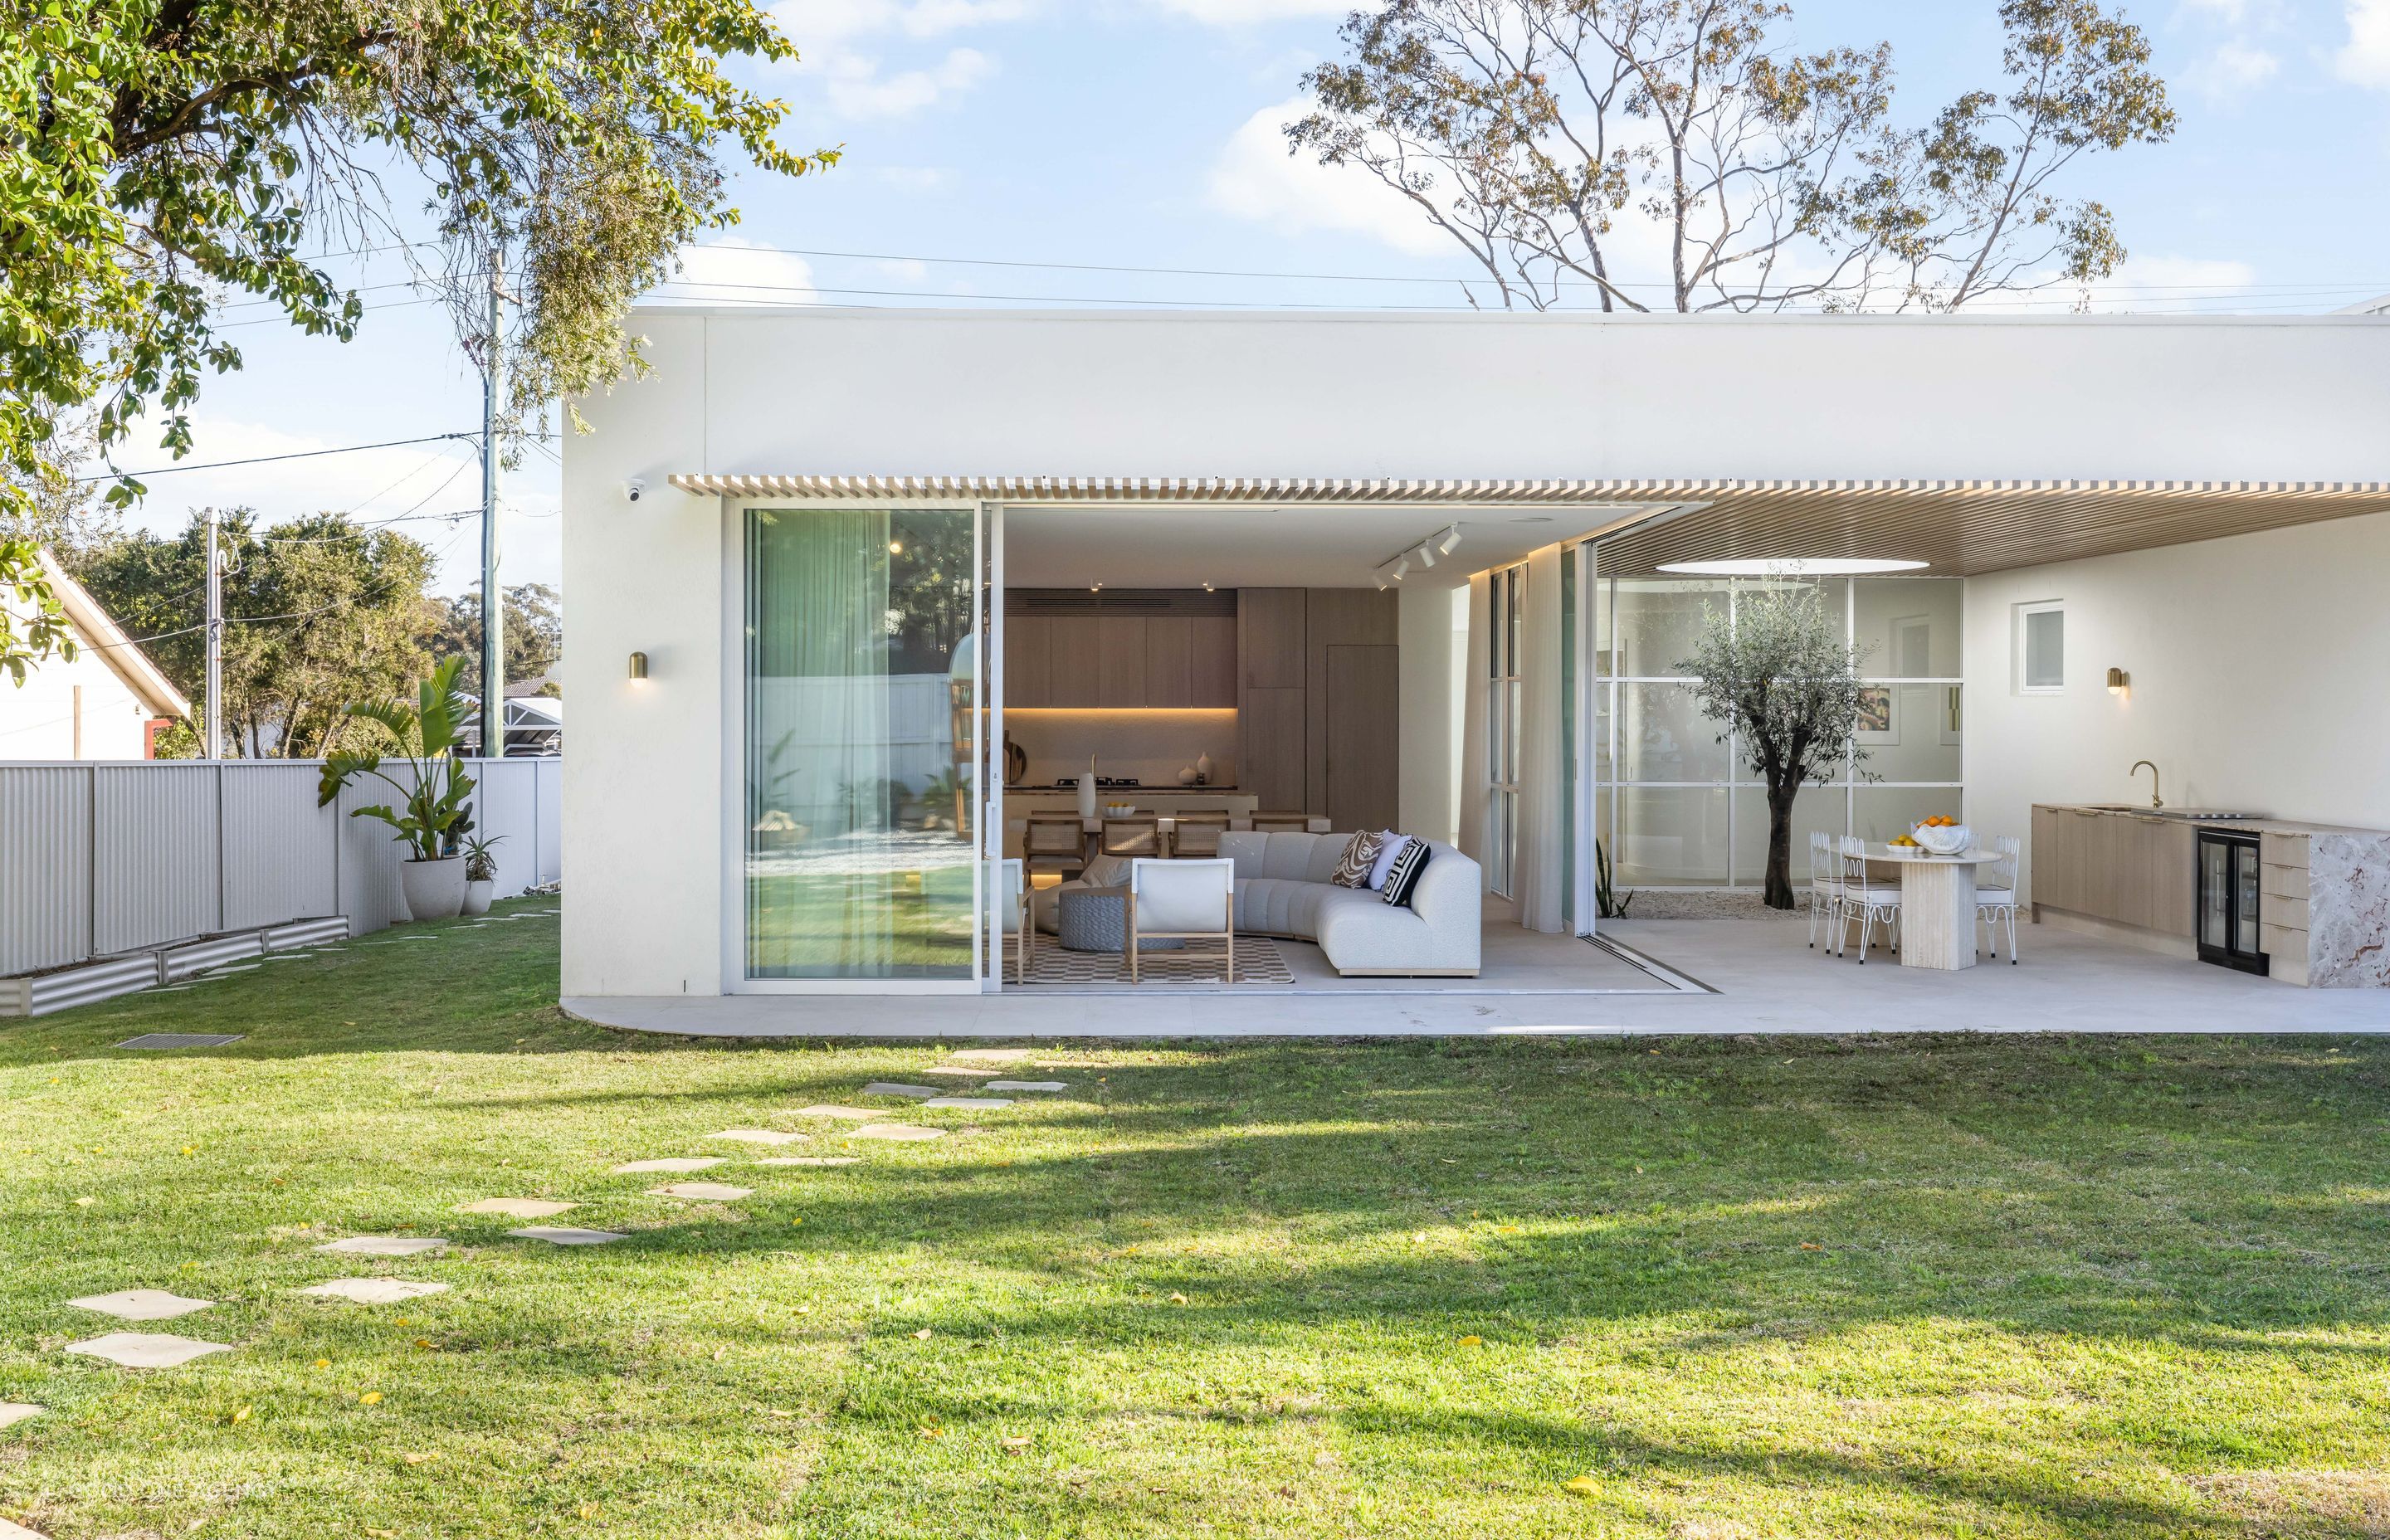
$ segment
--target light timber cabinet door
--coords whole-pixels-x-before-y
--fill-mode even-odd
[[[1041,708],[1052,705],[1051,667],[1051,620],[1042,617],[1008,617],[1006,622],[1003,666],[1003,692],[1007,708]]]
[[[1256,796],[1260,811],[1305,811],[1305,732],[1304,691],[1300,688],[1246,690],[1239,720],[1240,746],[1238,777],[1240,789]]]
[[[1050,686],[1047,705],[1060,708],[1087,708],[1100,705],[1099,661],[1102,653],[1101,622],[1091,616],[1057,616],[1048,621]]]
[[[1150,617],[1145,621],[1145,706],[1159,708],[1184,708],[1191,703],[1191,619],[1181,616]]]
[[[1399,647],[1339,645],[1327,648],[1324,768],[1326,795],[1323,810],[1336,830],[1385,829],[1394,828],[1398,817],[1399,708]]]
[[[1146,639],[1147,619],[1133,617],[1106,617],[1099,619],[1099,698],[1096,704],[1107,708],[1133,708],[1147,705]]]
[[[1237,706],[1237,674],[1238,622],[1234,616],[1201,616],[1191,619],[1189,644],[1189,705],[1199,708],[1233,708]]]

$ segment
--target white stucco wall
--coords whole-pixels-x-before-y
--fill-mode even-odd
[[[2127,773],[2140,758],[2158,764],[2167,805],[2231,808],[2303,820],[2390,828],[2390,513],[1993,574],[1966,584],[1967,764],[1970,824],[1985,834],[2012,833],[2028,842],[2033,802],[2147,801],[2151,776]],[[2012,686],[2013,606],[2054,598],[2065,603],[2065,691],[2058,696],[2019,694]],[[2111,665],[2130,674],[2128,693],[2112,697],[2103,681]]]
[[[32,669],[21,689],[0,674],[0,760],[139,760],[145,758],[148,711],[100,655],[85,648],[71,661],[55,656]],[[75,743],[76,689],[82,689],[80,756]]]
[[[1457,826],[1461,697],[1459,676],[1465,653],[1466,587],[1441,590],[1407,584],[1401,589],[1398,607],[1400,749],[1398,759],[1398,806],[1401,829],[1452,842]]]
[[[563,673],[576,719],[564,790],[573,897],[565,919],[564,982],[567,995],[715,993],[726,980],[724,710],[736,671],[726,673],[725,527],[720,504],[671,491],[673,472],[1489,478],[2113,478],[2338,481],[2390,479],[2379,427],[2390,412],[2390,320],[2374,317],[1837,318],[1220,315],[655,308],[636,318],[655,372],[580,407],[596,430],[565,444],[565,572],[576,636]],[[2264,799],[2271,811],[2330,814],[2291,788]],[[650,655],[644,687],[623,678],[632,649]],[[636,506],[621,494],[634,474],[649,483]],[[1406,788],[1405,818],[1431,814]],[[1407,670],[1406,710],[1426,681]]]

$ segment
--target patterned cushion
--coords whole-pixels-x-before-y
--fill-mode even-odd
[[[1383,885],[1381,895],[1386,904],[1408,906],[1411,896],[1427,864],[1429,848],[1423,841],[1412,840],[1395,859]]]
[[[1371,872],[1383,841],[1381,835],[1362,830],[1353,836],[1330,876],[1330,881],[1338,886],[1356,889],[1368,887]]]
[[[1404,849],[1413,842],[1412,837],[1389,830],[1381,832],[1381,844],[1372,866],[1368,886],[1374,891],[1382,891],[1393,866]]]

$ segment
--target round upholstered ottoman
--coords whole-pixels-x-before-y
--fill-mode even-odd
[[[1063,949],[1083,952],[1125,953],[1125,888],[1066,888],[1057,894],[1059,943]],[[1140,952],[1181,949],[1185,943],[1176,940],[1149,940],[1140,943]]]

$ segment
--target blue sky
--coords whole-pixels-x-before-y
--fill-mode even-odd
[[[752,83],[790,103],[790,146],[844,145],[846,160],[829,176],[792,181],[742,175],[735,190],[745,222],[689,262],[687,279],[762,287],[679,292],[876,304],[1073,302],[1369,305],[1454,302],[1452,284],[1234,278],[970,265],[930,259],[1444,278],[1468,270],[1405,210],[1358,178],[1289,160],[1277,135],[1305,67],[1334,55],[1342,5],[1320,0],[786,0],[773,7],[804,61],[743,71]],[[2067,191],[2113,207],[2133,259],[2101,304],[2131,310],[2322,311],[2389,291],[2390,0],[2168,0],[2127,6],[2150,34],[2183,122],[2173,142],[2084,162]],[[300,338],[265,324],[238,330],[248,367],[210,383],[196,413],[198,462],[465,430],[479,424],[479,388],[434,305],[376,309],[351,344]],[[324,507],[403,523],[442,551],[442,587],[460,591],[476,576],[477,526],[431,519],[478,504],[478,474],[457,445],[430,445],[156,477],[138,522],[171,528],[201,502],[250,503],[273,519]],[[1899,60],[1899,116],[1917,122],[1959,91],[1998,83],[1998,0],[1798,0],[1790,38],[1805,46],[1891,40]],[[555,465],[537,453],[508,479],[508,581],[558,581],[560,550]],[[405,277],[385,257],[337,264],[366,285]],[[119,457],[136,468],[163,463],[139,441]]]

